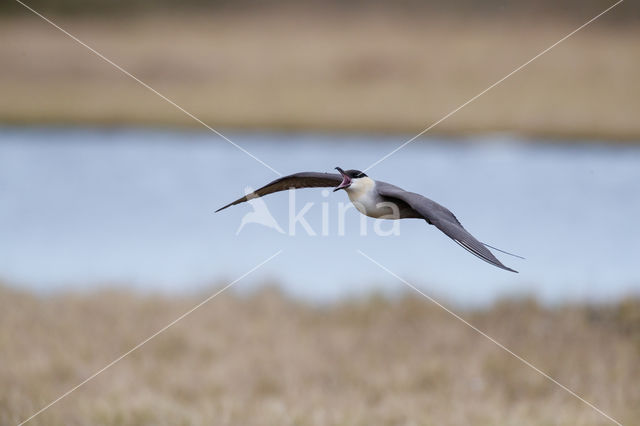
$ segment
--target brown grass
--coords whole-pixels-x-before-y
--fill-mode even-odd
[[[421,130],[587,20],[598,11],[579,10],[573,22],[536,18],[534,23],[522,18],[485,21],[436,17],[356,13],[347,15],[288,13],[181,15],[132,19],[60,17],[58,23],[213,126],[255,128],[304,128],[417,132]],[[451,133],[508,131],[547,136],[626,139],[640,139],[640,123],[636,114],[640,107],[640,56],[637,48],[640,32],[636,26],[615,26],[595,23],[433,130]],[[0,25],[0,121],[7,123],[66,123],[180,125],[198,126],[195,122],[37,18],[28,15],[23,18],[4,18]]]
[[[245,298],[224,293],[36,418],[30,424],[53,425],[434,425],[584,425],[607,424],[607,420],[424,299],[408,296],[394,301],[378,297],[319,308],[288,300],[276,291],[268,290]],[[190,308],[200,298],[139,295],[126,292],[110,291],[41,297],[0,286],[0,424],[16,424]],[[532,301],[502,302],[489,309],[463,313],[467,319],[625,424],[637,424],[640,419],[640,300],[630,300],[606,307],[568,306],[547,309]]]

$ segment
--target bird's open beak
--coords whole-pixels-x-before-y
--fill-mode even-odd
[[[339,171],[342,176],[343,179],[339,186],[338,186],[333,190],[334,192],[339,190],[348,188],[351,184],[351,179],[347,174],[346,176],[345,172],[339,167],[334,168]]]

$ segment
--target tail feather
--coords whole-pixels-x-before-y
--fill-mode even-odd
[[[505,251],[490,245],[483,242],[480,243],[487,247],[505,254],[518,258],[525,260],[526,260],[524,257],[516,254]]]

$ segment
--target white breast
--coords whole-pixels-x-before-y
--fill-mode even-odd
[[[390,208],[378,205],[383,202],[382,198],[378,195],[375,189],[375,181],[368,177],[363,178],[353,179],[352,183],[346,190],[350,200],[361,213],[367,216],[376,218],[390,214]]]

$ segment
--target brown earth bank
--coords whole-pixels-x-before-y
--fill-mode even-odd
[[[588,425],[613,424],[600,414],[424,298],[412,295],[392,299],[375,296],[318,307],[289,299],[271,287],[247,297],[225,292],[147,343],[29,422],[36,425],[464,425]],[[0,424],[17,424],[191,308],[207,296],[162,296],[111,290],[67,293],[41,296],[0,285]],[[532,300],[501,301],[488,308],[458,311],[464,318],[623,424],[638,424],[640,417],[640,300],[633,298],[606,305],[571,304],[546,308]]]
[[[470,19],[464,16],[370,12],[344,14],[296,11],[226,12],[214,11],[109,17],[65,15],[54,16],[54,21],[213,127],[403,132],[418,133],[594,16],[601,10],[592,4],[576,9],[572,20],[534,16]],[[511,132],[542,137],[640,141],[640,95],[640,49],[640,26],[611,24],[610,20],[625,12],[623,3],[607,15],[581,31],[434,128],[430,133],[461,134],[492,132]],[[46,124],[196,126],[201,125],[25,9],[22,14],[0,17],[0,124]]]

